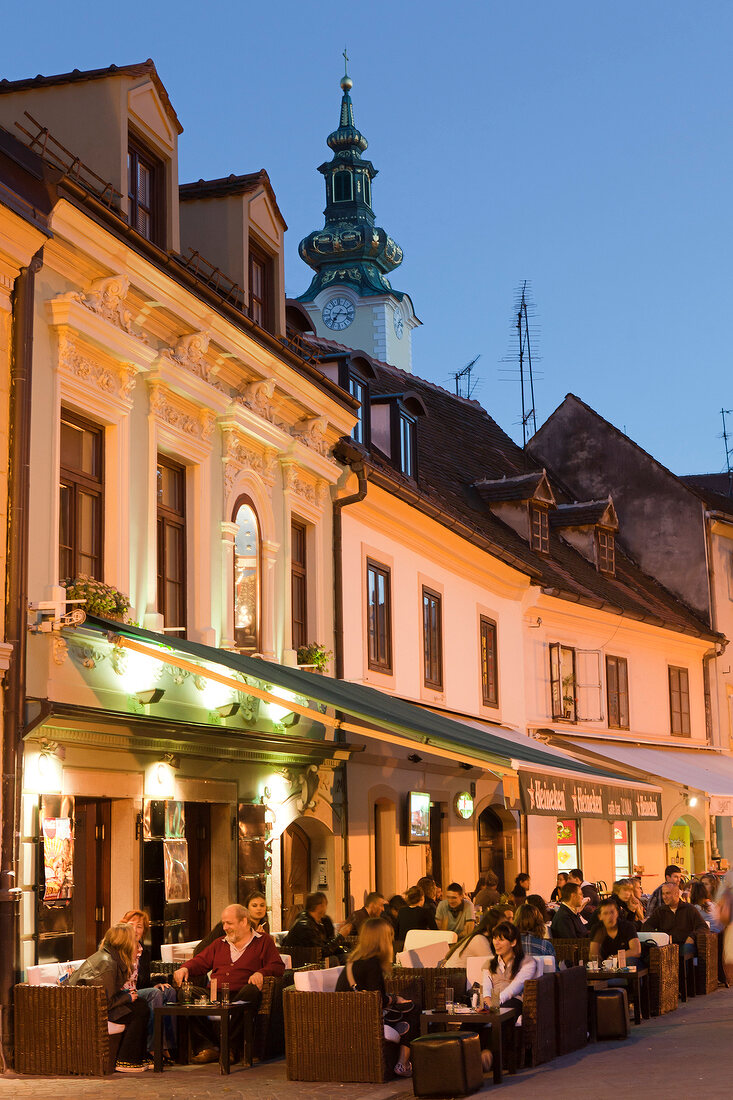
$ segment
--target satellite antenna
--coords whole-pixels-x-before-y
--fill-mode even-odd
[[[503,361],[517,364],[518,369],[506,369],[502,372],[508,377],[519,378],[521,395],[521,418],[523,445],[526,449],[528,436],[537,433],[534,385],[535,373],[533,369],[532,350],[532,332],[530,320],[533,315],[534,303],[529,299],[530,285],[525,279],[517,291],[517,297],[515,301],[514,326],[517,333],[517,351],[510,354]]]
[[[733,446],[729,445],[729,433],[727,429],[726,416],[730,416],[733,410],[720,409],[723,428],[722,437],[724,442],[726,469],[728,481],[728,496],[733,496],[733,469],[731,465],[731,458],[733,454]]]
[[[469,362],[466,366],[459,371],[452,374],[454,380],[456,395],[470,400],[478,385],[478,379],[472,381],[472,372],[473,368],[481,356],[480,352],[476,357]]]

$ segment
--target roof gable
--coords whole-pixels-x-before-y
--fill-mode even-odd
[[[601,526],[614,530],[618,530],[618,518],[612,501],[609,495],[608,500],[579,502],[566,504],[559,504],[550,517],[550,525],[556,528],[576,528],[590,526]]]
[[[481,497],[486,503],[535,501],[555,507],[555,497],[544,469],[523,475],[495,479],[478,479],[472,483]]]
[[[169,115],[153,81],[147,78],[140,84],[131,88],[128,94],[128,116],[145,132],[162,141],[173,151],[176,143],[176,133]]]

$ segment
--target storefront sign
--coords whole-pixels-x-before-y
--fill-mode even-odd
[[[601,818],[606,819],[661,820],[661,793],[629,787],[617,787],[599,782],[530,772],[519,771],[520,809],[527,814],[561,818]]]
[[[455,810],[458,816],[464,820],[468,820],[473,816],[474,810],[474,800],[469,792],[462,792],[455,796],[454,804]]]

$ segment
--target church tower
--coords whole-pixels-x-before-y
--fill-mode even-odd
[[[402,263],[403,251],[382,227],[376,226],[372,203],[372,182],[377,173],[371,161],[362,158],[368,143],[356,126],[350,93],[353,83],[346,70],[340,84],[343,92],[339,127],[326,139],[334,158],[318,167],[326,180],[325,228],[311,232],[299,245],[299,256],[316,272],[308,289],[299,299],[311,317],[317,335],[363,350],[375,358],[409,371],[411,367],[411,332],[419,323],[408,295],[392,288],[388,275]]]

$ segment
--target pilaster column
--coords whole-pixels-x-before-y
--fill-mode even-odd
[[[235,522],[223,521],[220,524],[222,553],[221,560],[221,636],[220,647],[224,649],[231,649],[235,648],[234,629],[234,565],[235,541],[239,526]]]

